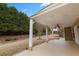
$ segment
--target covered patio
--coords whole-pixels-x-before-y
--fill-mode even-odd
[[[42,44],[38,45],[34,47],[33,46],[33,51],[25,50],[19,53],[13,55],[16,56],[79,56],[79,46],[72,41],[64,41],[64,38],[62,38],[58,40],[52,40],[47,43],[46,42]]]
[[[79,42],[79,32],[78,30],[79,26],[78,22],[79,24],[79,4],[77,3],[54,3],[50,4],[46,7],[38,12],[32,16],[30,18],[30,22],[29,37],[29,50],[33,50],[29,52],[30,51],[26,50],[20,53],[16,54],[17,55],[53,55],[51,56],[56,55],[79,55],[79,50],[78,52],[79,48],[79,44],[78,46]],[[46,28],[46,34],[45,39],[46,37],[46,42],[35,47],[32,47],[33,43],[32,45],[33,35],[33,26],[34,22],[40,23],[41,24],[45,26]],[[53,28],[58,25],[59,25],[62,29],[64,32],[63,38],[59,38],[59,40],[50,40],[49,42],[48,35],[48,26],[51,30],[53,35]]]

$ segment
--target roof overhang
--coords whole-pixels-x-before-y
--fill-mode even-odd
[[[79,3],[67,3],[69,4],[65,3],[54,3],[56,4],[51,4],[45,8],[43,9],[39,12],[31,17],[33,20],[41,24],[49,26],[53,25],[54,26],[58,24],[59,24],[65,27],[72,26],[76,21],[79,17]]]

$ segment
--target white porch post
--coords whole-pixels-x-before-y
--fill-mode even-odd
[[[32,50],[32,46],[33,34],[33,21],[34,20],[30,19],[30,23],[29,32],[29,50]]]
[[[52,29],[52,36],[53,34],[53,27]]]
[[[51,25],[50,28],[50,29],[53,35],[53,29]]]
[[[46,26],[46,41],[48,44],[48,30]]]

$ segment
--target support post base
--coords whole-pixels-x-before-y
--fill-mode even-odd
[[[32,51],[32,47],[29,47],[28,50],[31,51]]]
[[[47,43],[49,42],[47,41],[46,41]]]

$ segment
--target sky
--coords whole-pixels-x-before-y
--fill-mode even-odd
[[[47,3],[8,3],[8,6],[13,6],[17,8],[17,10],[23,12],[29,16],[31,16],[35,14],[37,12],[49,4]]]

